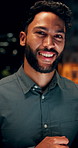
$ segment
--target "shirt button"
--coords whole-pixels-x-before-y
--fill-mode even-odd
[[[36,86],[35,84],[34,88],[38,88],[37,84]]]
[[[46,124],[44,124],[44,128],[47,128],[49,126]]]
[[[43,94],[42,97],[43,100],[45,98]]]

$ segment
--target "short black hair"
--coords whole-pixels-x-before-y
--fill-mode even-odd
[[[71,28],[72,24],[72,20],[73,16],[72,18],[72,12],[69,7],[65,4],[61,2],[57,2],[49,0],[42,0],[44,1],[40,1],[34,2],[36,3],[32,6],[30,8],[27,15],[27,19],[24,25],[24,28],[28,28],[27,27],[33,20],[36,14],[37,14],[44,11],[45,12],[51,12],[55,14],[61,18],[65,23],[66,29],[67,29]]]

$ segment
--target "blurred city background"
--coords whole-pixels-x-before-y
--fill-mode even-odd
[[[22,27],[22,22],[25,16],[25,13],[28,9],[36,0],[24,0],[20,1],[8,0],[10,1],[2,0],[0,2],[0,79],[9,75],[17,71],[20,66],[23,62],[23,55],[24,51],[23,50],[19,45],[19,32],[21,31]],[[68,36],[66,42],[67,42],[65,48],[64,52],[60,61],[57,68],[58,72],[63,76],[68,78],[76,83],[78,83],[78,0],[58,0],[59,1],[63,2],[69,6],[72,9],[74,18],[73,21],[73,25],[71,30],[72,31],[68,33]]]

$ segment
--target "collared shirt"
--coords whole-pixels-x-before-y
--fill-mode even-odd
[[[14,74],[5,78],[0,81],[0,142],[1,146],[0,147],[7,148],[24,148],[36,146],[39,142],[47,136],[66,136],[69,140],[69,146],[73,148],[78,148],[78,85],[74,84],[73,82],[62,77],[56,72],[56,73],[51,82],[44,92],[43,92],[41,88],[32,81],[24,72],[22,66],[21,67],[15,74]]]

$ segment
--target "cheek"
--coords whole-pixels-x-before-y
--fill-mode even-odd
[[[42,45],[42,41],[38,38],[32,35],[33,36],[27,37],[27,44],[34,50],[38,48]]]
[[[57,48],[60,55],[63,50],[64,50],[65,42],[61,43]]]

